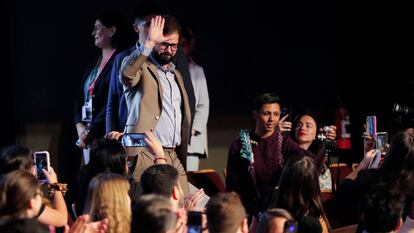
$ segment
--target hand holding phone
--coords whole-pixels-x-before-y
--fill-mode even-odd
[[[368,166],[369,169],[374,169],[379,168],[381,159],[381,151],[377,149],[375,149],[373,153],[374,155]]]
[[[50,166],[50,157],[49,152],[45,151],[38,151],[33,154],[36,168],[36,175],[38,180],[43,181],[48,179],[46,177],[42,170],[44,169],[49,172],[51,171]]]
[[[287,107],[283,107],[285,108],[282,108],[281,112],[281,116],[283,117],[287,115],[288,115],[286,119],[284,120],[289,122],[293,121],[291,120],[292,116],[292,109]]]
[[[381,151],[382,155],[385,155],[386,151],[388,147],[388,133],[386,132],[377,132],[376,137],[376,149],[377,149]]]
[[[281,112],[281,117],[278,123],[279,131],[285,134],[289,133],[290,132],[292,128],[291,115],[291,110],[290,110],[287,108],[283,108]]]
[[[210,199],[210,197],[206,195],[203,189],[199,189],[190,183],[189,182],[189,186],[190,194],[185,197],[184,200],[184,204],[186,209],[197,210],[201,210],[205,207],[207,203]]]
[[[146,132],[145,130],[146,139],[145,137],[145,142],[147,146],[149,151],[154,155],[158,157],[162,157],[164,154],[163,146],[162,145],[160,141],[157,137],[151,130],[147,130]]]

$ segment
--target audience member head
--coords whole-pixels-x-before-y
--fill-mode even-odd
[[[162,7],[157,4],[153,2],[148,2],[145,4],[139,4],[139,6],[133,10],[134,31],[139,34],[139,42],[142,46],[147,38],[149,26],[150,26],[151,18],[155,17],[155,15],[162,15],[161,11]]]
[[[271,209],[269,209],[264,212],[262,216],[260,216],[256,229],[255,233],[293,233],[297,231],[295,227],[295,223],[293,218],[289,212],[283,209],[275,208]]]
[[[182,24],[182,34],[181,43],[183,51],[188,60],[189,59],[190,59],[192,52],[194,49],[196,42],[197,33],[194,25],[189,22],[185,22],[183,23]]]
[[[131,216],[131,201],[128,193],[130,185],[126,178],[116,174],[107,173],[98,175],[91,180],[90,184],[89,184],[84,213],[91,215],[91,221],[97,221],[108,217],[108,228],[107,232],[111,233],[120,232],[130,232]]]
[[[246,212],[237,193],[232,192],[230,193],[219,193],[215,196],[211,198],[207,204],[206,208],[207,222],[208,231],[211,233],[227,233],[244,232],[248,232],[247,220],[246,216]]]
[[[365,197],[363,204],[362,215],[362,223],[364,230],[370,233],[385,232],[396,232],[400,227],[402,223],[402,215],[404,207],[404,197],[403,193],[387,184],[383,183],[379,183],[372,188]]]
[[[162,65],[166,65],[170,63],[173,59],[176,54],[178,47],[179,41],[180,43],[181,28],[177,20],[171,16],[167,15],[163,16],[165,20],[164,26],[163,33],[165,40],[164,42],[157,44],[152,52],[152,56],[158,63]]]
[[[256,124],[255,133],[261,136],[265,135],[270,136],[274,131],[279,121],[280,117],[281,110],[279,97],[273,93],[265,93],[256,97],[254,109],[253,114],[254,119],[256,120]]]
[[[24,146],[20,145],[12,145],[5,147],[1,150],[0,155],[0,175],[19,169],[27,171],[31,171],[31,170],[33,166],[33,158],[30,149]]]
[[[142,45],[144,44],[146,39],[147,39],[149,27],[150,27],[151,18],[152,18],[156,15],[150,14],[149,15],[143,16],[135,16],[134,19],[134,30],[139,36],[139,44]]]
[[[312,158],[300,155],[293,155],[287,162],[282,171],[279,183],[278,190],[276,190],[276,197],[272,202],[271,206],[285,209],[291,213],[296,220],[302,219],[308,215],[318,217],[320,216],[324,218],[325,222],[328,222],[322,206],[321,195],[318,177],[318,171]]]
[[[381,169],[384,175],[393,182],[396,179],[400,181],[399,184],[406,186],[411,186],[413,180],[414,174],[414,136],[404,131],[400,131],[394,136],[392,140],[389,148],[387,152]]]
[[[293,123],[294,133],[294,137],[295,141],[297,141],[300,147],[306,150],[309,148],[313,141],[317,138],[318,130],[320,127],[316,115],[308,111],[298,115],[294,120]]]
[[[409,127],[404,130],[404,131],[412,136],[414,136],[414,125],[413,127]]]
[[[3,176],[0,180],[0,216],[12,216],[20,218],[31,218],[36,217],[39,213],[42,203],[42,201],[39,183],[35,176],[27,171],[21,170],[17,170],[8,173]]]
[[[178,179],[179,175],[177,169],[172,166],[168,164],[159,164],[157,165],[153,165],[146,169],[141,176],[141,185],[143,194],[156,194],[164,196],[171,199],[176,206],[177,207],[182,207],[184,203],[184,195],[181,187],[179,184]]]
[[[292,133],[293,138],[298,144],[302,149],[309,151],[315,154],[314,161],[318,168],[320,168],[324,165],[326,160],[324,143],[317,139],[318,131],[321,127],[315,114],[309,111],[306,111],[296,116],[293,122],[293,127],[294,131]]]
[[[161,17],[164,17],[165,21],[164,25],[163,34],[165,36],[176,34],[178,34],[179,37],[181,37],[182,30],[180,25],[177,19],[174,17],[170,15],[164,15]]]
[[[177,218],[173,205],[169,199],[163,196],[154,194],[147,194],[142,196],[133,209],[133,216],[132,220],[131,233],[159,233],[174,232]]]
[[[125,149],[119,141],[111,139],[102,139],[94,142],[91,148],[90,155],[90,162],[86,165],[92,177],[98,174],[107,172],[114,173],[122,175],[127,175],[127,157]]]
[[[5,233],[48,233],[50,232],[48,228],[44,225],[40,223],[37,219],[33,218],[13,218],[15,217],[9,218],[1,218],[0,216],[0,232]]]

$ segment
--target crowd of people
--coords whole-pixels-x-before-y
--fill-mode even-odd
[[[140,233],[195,232],[228,233],[245,232],[275,233],[290,232],[305,232],[326,233],[334,228],[330,223],[331,217],[325,208],[322,192],[334,192],[338,210],[347,215],[347,225],[358,224],[357,232],[414,232],[414,136],[410,130],[395,133],[379,169],[369,169],[368,165],[376,153],[373,147],[365,149],[364,158],[359,165],[344,181],[334,188],[329,166],[327,141],[335,142],[337,126],[331,125],[324,129],[314,113],[308,111],[298,114],[291,123],[282,113],[281,101],[275,93],[264,93],[257,96],[252,111],[256,126],[250,130],[243,129],[229,147],[225,178],[226,192],[216,194],[200,209],[200,204],[205,196],[203,188],[191,193],[186,172],[199,170],[199,158],[207,158],[207,124],[209,113],[209,97],[204,69],[194,61],[191,55],[196,42],[196,29],[190,24],[181,24],[171,15],[148,14],[134,17],[133,28],[139,37],[130,48],[122,44],[123,27],[117,15],[103,14],[96,17],[92,33],[100,53],[86,72],[80,88],[79,97],[75,102],[74,122],[78,135],[76,144],[84,151],[82,167],[78,176],[76,201],[68,205],[65,201],[66,186],[58,182],[58,176],[51,166],[41,170],[47,182],[39,182],[31,150],[23,145],[13,145],[2,148],[0,155],[0,232],[59,232],[76,233],[105,232],[114,233],[135,232]],[[138,134],[144,135],[145,146],[127,146],[120,143],[123,136],[133,137]],[[375,143],[376,138],[368,138]]]

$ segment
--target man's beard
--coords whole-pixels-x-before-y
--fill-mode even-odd
[[[167,52],[164,52],[160,54],[157,53],[159,52],[154,51],[152,52],[153,57],[157,63],[161,64],[159,65],[164,65],[168,64],[173,61],[174,56],[171,54]]]

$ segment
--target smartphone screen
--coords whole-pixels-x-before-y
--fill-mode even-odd
[[[377,136],[376,147],[376,149],[380,150],[383,156],[384,155],[385,155],[387,147],[388,141],[388,133],[386,132],[378,132],[376,136]]]
[[[377,131],[377,120],[376,116],[367,116],[366,119],[366,131],[373,139],[376,135]]]
[[[294,221],[286,221],[284,224],[284,231],[282,232],[287,233],[296,233],[297,231],[297,223]]]
[[[188,211],[187,214],[187,233],[201,233],[202,231],[202,213],[198,211]]]
[[[122,138],[122,143],[124,147],[146,147],[148,146],[146,142],[145,141],[146,136],[145,133],[125,133]]]
[[[290,115],[284,120],[287,121],[291,122],[292,114],[292,109],[287,107],[283,107],[281,111],[281,118],[288,114]]]
[[[36,168],[36,172],[38,180],[46,180],[46,176],[43,173],[42,169],[49,171],[50,162],[49,157],[49,153],[46,151],[43,151],[39,152],[35,152],[34,155],[34,159]]]

